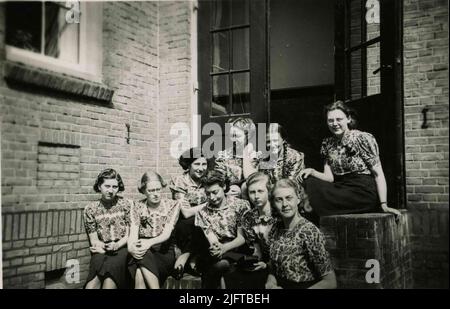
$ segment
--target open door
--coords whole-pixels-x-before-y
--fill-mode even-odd
[[[220,0],[210,1],[199,1],[198,22],[198,74],[199,78],[198,95],[199,100],[198,105],[203,124],[209,122],[220,124],[223,133],[228,134],[228,132],[224,132],[224,125],[229,118],[242,116],[252,118],[255,123],[261,122],[265,123],[268,119],[267,47],[267,0]],[[209,136],[202,136],[203,141]]]
[[[401,1],[389,0],[335,0],[335,99],[344,101],[355,109],[358,115],[359,129],[372,133],[379,143],[381,160],[386,177],[388,188],[388,202],[391,207],[400,208],[405,206],[403,121],[402,64],[402,42]]]

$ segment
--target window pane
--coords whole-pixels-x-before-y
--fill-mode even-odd
[[[232,8],[232,25],[237,25],[248,24],[249,22],[249,4],[248,0],[232,0],[231,4]]]
[[[349,47],[357,45],[363,42],[363,38],[366,38],[362,34],[363,20],[365,23],[365,10],[365,6],[361,7],[363,6],[362,0],[351,0],[349,4],[349,13],[350,21],[349,19],[350,29],[350,38]]]
[[[6,44],[38,53],[42,52],[41,51],[42,7],[42,3],[38,2],[6,2]]]
[[[244,69],[249,69],[249,28],[244,28],[242,29],[236,29],[232,31],[233,49],[233,70]]]
[[[363,96],[362,89],[362,64],[361,51],[360,49],[351,53],[350,58],[350,98],[352,100],[361,98]]]
[[[212,76],[212,92],[213,93],[211,110],[211,115],[214,116],[229,115],[229,84],[228,75],[221,75],[219,76]]]
[[[244,73],[237,73],[232,75],[233,83],[233,114],[237,114],[248,113],[250,112],[250,75],[249,71]]]
[[[228,27],[230,24],[230,1],[228,0],[215,0],[217,1],[213,1],[213,15],[211,21],[212,19],[212,28],[214,29]]]
[[[366,53],[367,61],[367,96],[381,93],[380,83],[381,71],[378,69],[381,67],[380,58],[380,43],[376,43],[371,45],[367,47]]]
[[[212,42],[213,46],[212,51],[213,66],[212,70],[214,73],[221,72],[229,70],[229,34],[228,30],[223,32],[218,32],[213,34],[212,38]]]
[[[78,63],[79,39],[79,23],[66,23],[66,14],[68,10],[64,8],[65,3],[59,3],[45,2],[45,55],[57,58],[66,61],[74,63]]]

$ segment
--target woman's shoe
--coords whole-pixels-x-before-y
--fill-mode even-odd
[[[174,273],[173,275],[174,279],[179,280],[183,277],[184,273],[184,269],[183,265],[179,265],[178,267],[174,269]]]

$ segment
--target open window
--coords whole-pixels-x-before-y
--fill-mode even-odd
[[[393,207],[402,207],[405,201],[404,168],[403,118],[402,67],[402,12],[401,1],[389,0],[335,0],[335,99],[344,101],[356,110],[360,129],[372,133],[376,138],[380,147],[380,154],[388,186],[388,202]]]

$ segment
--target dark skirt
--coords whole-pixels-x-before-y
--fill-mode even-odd
[[[318,282],[319,281],[317,281],[297,282],[286,279],[285,278],[277,277],[277,285],[283,288],[284,289],[306,289]]]
[[[335,176],[333,183],[320,180],[313,177],[308,177],[305,182],[306,191],[308,195],[311,207],[316,214],[320,216],[348,214],[375,212],[380,210],[379,201],[375,179],[372,175],[356,174],[348,174],[341,176]]]
[[[174,265],[176,260],[173,239],[172,236],[170,239],[163,243],[153,246],[146,252],[144,256],[141,260],[136,260],[132,256],[128,264],[128,269],[132,277],[133,282],[135,282],[135,278],[136,272],[138,267],[143,267],[145,268],[155,275],[158,279],[160,286],[162,286],[166,280],[168,276],[172,273]]]
[[[201,274],[202,280],[202,288],[217,288],[220,283],[220,279],[223,275],[225,282],[226,288],[239,288],[239,285],[242,280],[240,276],[249,276],[243,272],[236,272],[236,263],[245,256],[250,256],[252,252],[248,246],[244,244],[244,245],[227,252],[220,258],[215,257],[210,255],[209,250],[209,243],[200,227],[195,227],[193,238],[193,251],[197,258],[197,268]]]
[[[182,253],[189,252],[191,251],[192,243],[192,238],[194,233],[195,227],[194,223],[195,219],[195,215],[188,218],[184,218],[181,214],[175,226],[175,232],[176,246],[180,249]]]
[[[88,282],[98,276],[101,281],[107,278],[111,278],[114,282],[118,288],[122,289],[127,287],[128,282],[127,261],[128,252],[126,247],[123,247],[117,251],[113,253],[106,253],[102,254],[98,253],[92,254],[89,269],[89,273],[86,282]]]

